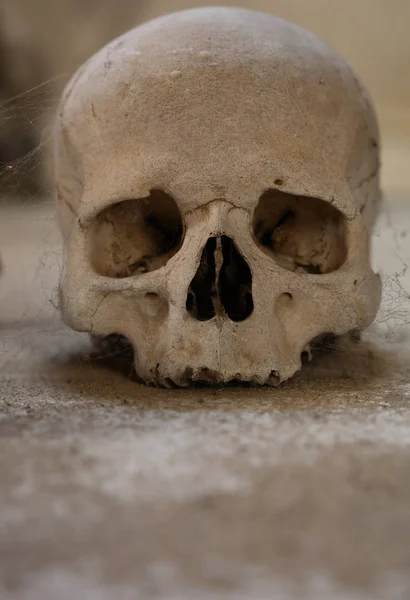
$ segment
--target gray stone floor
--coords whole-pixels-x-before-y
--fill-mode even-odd
[[[142,386],[129,379],[130,365],[126,357],[92,357],[87,337],[67,330],[54,307],[62,252],[50,206],[8,202],[0,208],[0,247],[5,270],[0,281],[0,598],[7,600],[91,600],[148,598],[181,599],[301,599],[314,600],[410,598],[410,356],[406,323],[410,321],[409,279],[405,265],[410,263],[410,211],[403,206],[394,206],[383,218],[375,242],[375,263],[386,281],[383,307],[376,323],[360,344],[344,339],[334,351],[316,357],[296,378],[278,389],[226,389],[160,390]]]

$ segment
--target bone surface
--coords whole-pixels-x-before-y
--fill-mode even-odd
[[[380,281],[369,265],[371,236],[381,199],[379,184],[379,143],[376,119],[368,95],[348,65],[313,35],[292,24],[261,13],[238,9],[206,8],[167,15],[128,32],[97,53],[76,73],[63,96],[55,129],[55,172],[57,207],[65,245],[65,264],[61,287],[61,305],[66,324],[99,337],[119,333],[133,346],[136,371],[143,381],[169,386],[236,381],[275,385],[293,376],[301,368],[301,355],[317,337],[365,329],[374,319],[380,300]]]

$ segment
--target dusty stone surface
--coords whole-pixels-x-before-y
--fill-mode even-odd
[[[316,357],[300,376],[277,389],[247,388],[163,390],[142,386],[130,379],[131,363],[125,356],[91,358],[88,338],[63,326],[52,304],[61,267],[61,245],[49,204],[1,207],[0,223],[4,268],[0,289],[0,597],[8,600],[101,599],[117,598],[212,599],[401,599],[410,596],[410,466],[409,359],[405,321],[409,318],[408,280],[402,266],[410,260],[408,238],[410,215],[407,209],[392,208],[375,241],[375,267],[382,270],[386,292],[380,316],[363,344],[345,340],[333,351]],[[399,279],[390,276],[402,270]]]

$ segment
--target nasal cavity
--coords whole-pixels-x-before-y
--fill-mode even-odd
[[[189,287],[187,296],[186,307],[189,313],[198,320],[203,321],[209,320],[216,316],[224,316],[236,322],[243,321],[252,314],[254,307],[252,293],[252,276],[248,265],[237,249],[232,239],[226,236],[210,238],[203,249],[198,269]]]

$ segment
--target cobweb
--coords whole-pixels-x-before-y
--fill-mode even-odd
[[[26,198],[32,201],[33,195],[41,198],[50,193],[50,188],[46,183],[48,174],[47,163],[50,159],[51,149],[50,145],[53,117],[59,98],[59,89],[67,77],[63,75],[44,82],[25,92],[0,102],[0,121],[2,125],[2,131],[0,139],[0,199],[3,204],[8,198],[17,196],[20,201]]]
[[[374,240],[374,267],[380,272],[383,283],[383,290],[381,307],[376,318],[375,323],[387,339],[395,339],[403,334],[410,324],[410,274],[409,270],[410,258],[410,218],[408,214],[410,206],[395,206],[386,200],[382,214],[377,225]]]

